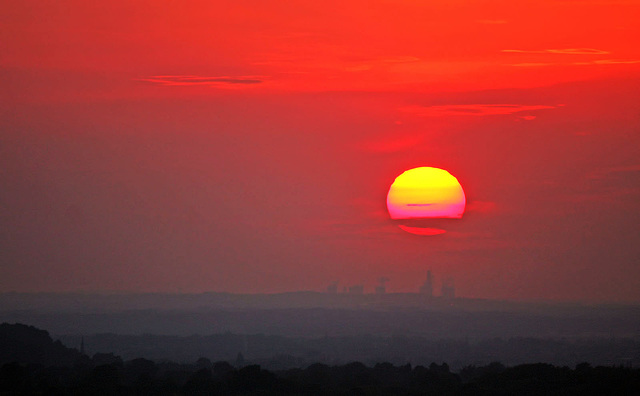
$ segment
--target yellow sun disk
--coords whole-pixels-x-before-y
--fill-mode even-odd
[[[429,167],[422,167],[409,170],[397,177],[390,188],[387,198],[387,205],[391,219],[430,218],[461,218],[465,209],[466,199],[461,186],[457,179],[445,170]]]

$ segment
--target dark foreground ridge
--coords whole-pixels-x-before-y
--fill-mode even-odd
[[[482,367],[468,366],[454,374],[446,363],[412,367],[410,364],[395,366],[390,363],[379,363],[371,367],[358,362],[337,366],[313,364],[303,369],[293,369],[273,372],[262,369],[259,365],[244,365],[241,354],[236,360],[235,367],[227,362],[214,362],[202,357],[192,364],[181,364],[170,362],[155,362],[142,358],[125,361],[113,354],[96,354],[91,358],[52,340],[47,332],[30,326],[4,323],[0,327],[0,395],[252,395],[604,395],[640,395],[640,370],[627,367],[592,367],[587,363],[578,364],[574,369],[539,363],[507,367],[495,362]]]

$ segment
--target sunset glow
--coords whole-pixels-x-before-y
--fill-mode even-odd
[[[640,301],[640,88],[640,0],[582,1],[534,0],[467,0],[231,1],[20,0],[4,2],[0,20],[0,217],[0,292],[94,291],[275,293],[296,290],[321,290],[337,279],[341,286],[364,284],[366,294],[385,276],[394,292],[416,292],[427,269],[455,279],[460,295],[499,299]]]

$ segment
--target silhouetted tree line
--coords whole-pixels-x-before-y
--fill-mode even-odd
[[[28,326],[23,324],[12,324],[2,323],[0,326],[0,362],[27,362],[47,366],[71,366],[82,356],[79,351],[65,347],[60,341],[53,341],[47,331],[38,329],[32,326]]]
[[[380,363],[370,367],[358,362],[335,367],[317,363],[304,368],[270,372],[257,365],[233,366],[227,362],[213,362],[203,357],[190,365],[167,362],[158,363],[142,358],[125,361],[113,354],[96,354],[90,358],[53,341],[46,332],[29,326],[1,324],[0,329],[0,395],[234,395],[636,395],[640,394],[640,370],[622,367],[592,367],[585,362],[573,368],[538,363],[507,367],[497,363],[477,367],[469,366],[454,374],[446,363],[413,367],[409,364],[397,366],[390,363]]]
[[[510,366],[534,362],[543,362],[561,366],[567,365],[572,367],[584,361],[597,365],[631,364],[640,366],[640,339],[628,338],[564,338],[556,339],[538,338],[444,339],[432,339],[425,337],[397,335],[385,336],[364,335],[337,337],[288,337],[277,335],[226,333],[206,335],[174,336],[145,334],[141,335],[93,334],[84,338],[91,351],[109,351],[117,354],[128,360],[142,356],[152,360],[194,361],[202,355],[217,361],[222,360],[233,362],[239,350],[253,357],[252,362],[273,371],[304,367],[314,363],[338,365],[358,360],[372,366],[377,362],[387,361],[397,365],[411,362],[417,365],[428,365],[433,361],[445,361],[457,371],[471,362],[482,364],[498,361]],[[66,345],[78,345],[82,337],[73,335],[59,338]]]

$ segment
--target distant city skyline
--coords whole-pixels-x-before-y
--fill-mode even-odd
[[[344,294],[358,295],[363,294],[383,294],[392,293],[397,291],[387,289],[387,284],[392,279],[385,277],[379,277],[376,283],[371,284],[364,282],[349,285],[343,284],[341,292]],[[435,293],[435,279],[431,270],[427,270],[425,280],[412,291],[401,291],[401,293],[412,292],[434,297],[439,295]],[[441,287],[439,296],[447,298],[455,298],[455,291],[454,280],[451,276],[440,280]],[[335,294],[339,293],[341,283],[338,281],[332,281],[324,291],[329,294]]]

